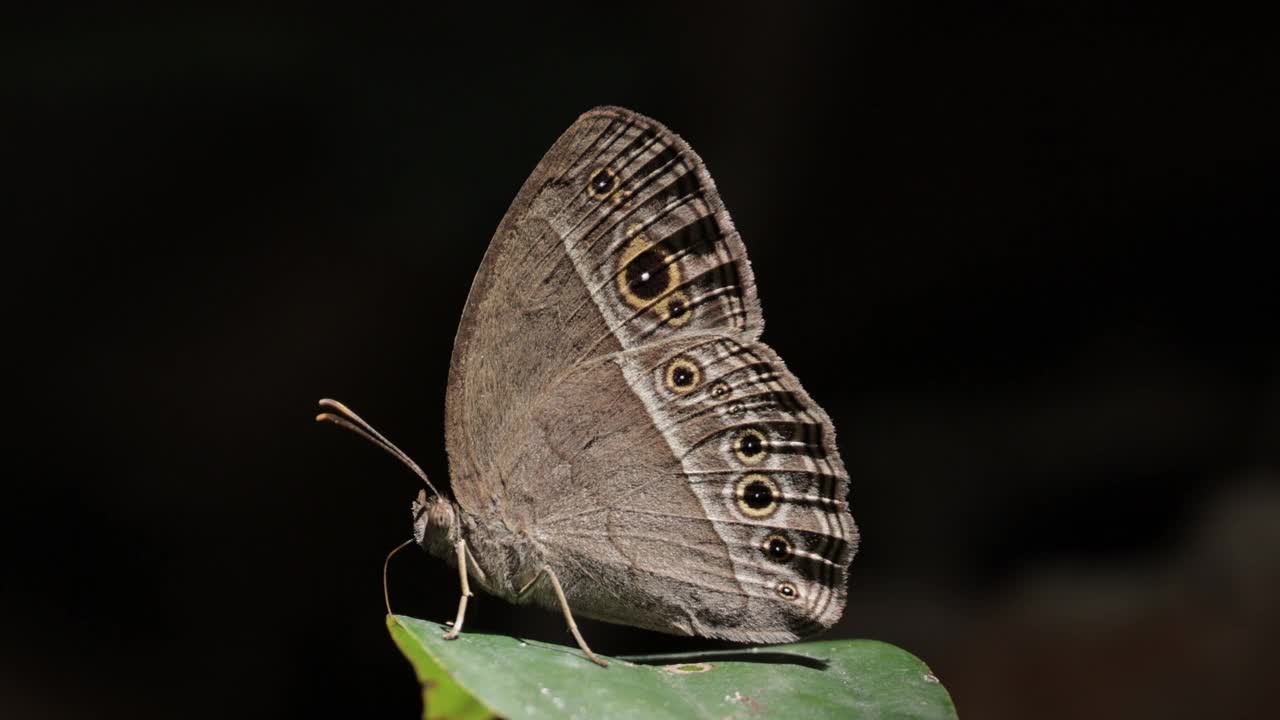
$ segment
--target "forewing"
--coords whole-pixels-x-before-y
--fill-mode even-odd
[[[529,420],[529,409],[561,373],[594,357],[699,330],[716,330],[755,339],[763,326],[745,250],[702,162],[684,141],[653,120],[620,108],[599,108],[582,116],[554,144],[526,182],[498,228],[473,283],[456,338],[446,402],[446,431],[454,493],[464,507],[479,508],[496,502],[504,491],[492,479],[504,455],[521,451],[510,441]]]

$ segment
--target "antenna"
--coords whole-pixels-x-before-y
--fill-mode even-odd
[[[319,422],[330,422],[352,431],[397,458],[417,475],[437,497],[442,495],[432,484],[423,470],[405,453],[350,409],[338,401],[326,398],[319,401],[320,407],[335,410],[338,414],[322,412],[314,418]]]

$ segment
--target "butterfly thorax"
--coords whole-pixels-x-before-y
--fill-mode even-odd
[[[487,521],[467,512],[451,501],[437,496],[428,497],[422,491],[412,505],[415,540],[420,547],[456,567],[457,563],[456,543],[461,539],[466,541],[469,558],[468,573],[474,581],[490,593],[512,601],[517,600],[517,591],[536,576],[542,565],[542,551],[523,533],[510,529],[506,523],[491,518]]]

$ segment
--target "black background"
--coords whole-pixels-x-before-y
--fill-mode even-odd
[[[407,536],[416,479],[355,437],[311,422],[317,398],[344,399],[444,482],[443,397],[451,344],[470,281],[500,216],[539,157],[578,114],[600,103],[632,106],[677,130],[704,156],[750,250],[768,323],[765,336],[835,419],[864,545],[853,566],[849,609],[829,637],[871,637],[901,644],[932,665],[966,717],[1247,717],[1267,714],[1280,602],[1280,374],[1275,276],[1277,127],[1274,37],[1260,19],[1187,13],[882,2],[808,9],[581,4],[560,11],[485,7],[297,15],[212,8],[12,18],[5,23],[3,148],[11,231],[5,274],[11,473],[6,473],[0,701],[5,717],[415,716],[420,693],[384,630],[380,575],[384,553]],[[442,621],[452,615],[458,582],[445,565],[414,550],[391,564],[395,610]],[[557,616],[479,597],[468,628],[571,643]],[[583,622],[588,640],[606,654],[708,647],[711,643]]]

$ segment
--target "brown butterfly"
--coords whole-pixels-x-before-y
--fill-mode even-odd
[[[823,630],[839,619],[846,601],[846,572],[859,540],[847,503],[848,481],[830,420],[772,349],[758,340],[764,323],[746,250],[700,158],[684,141],[659,123],[626,109],[602,106],[583,115],[553,145],[520,190],[494,236],[472,286],[455,342],[446,399],[446,441],[454,499],[423,491],[412,505],[416,543],[459,568],[463,594],[449,638],[461,632],[471,583],[510,601],[561,609],[584,654],[599,663],[575,626],[574,614],[671,633],[759,643],[785,642]],[[423,474],[407,456],[341,404],[324,399],[321,405],[339,411],[319,416],[358,431]]]

